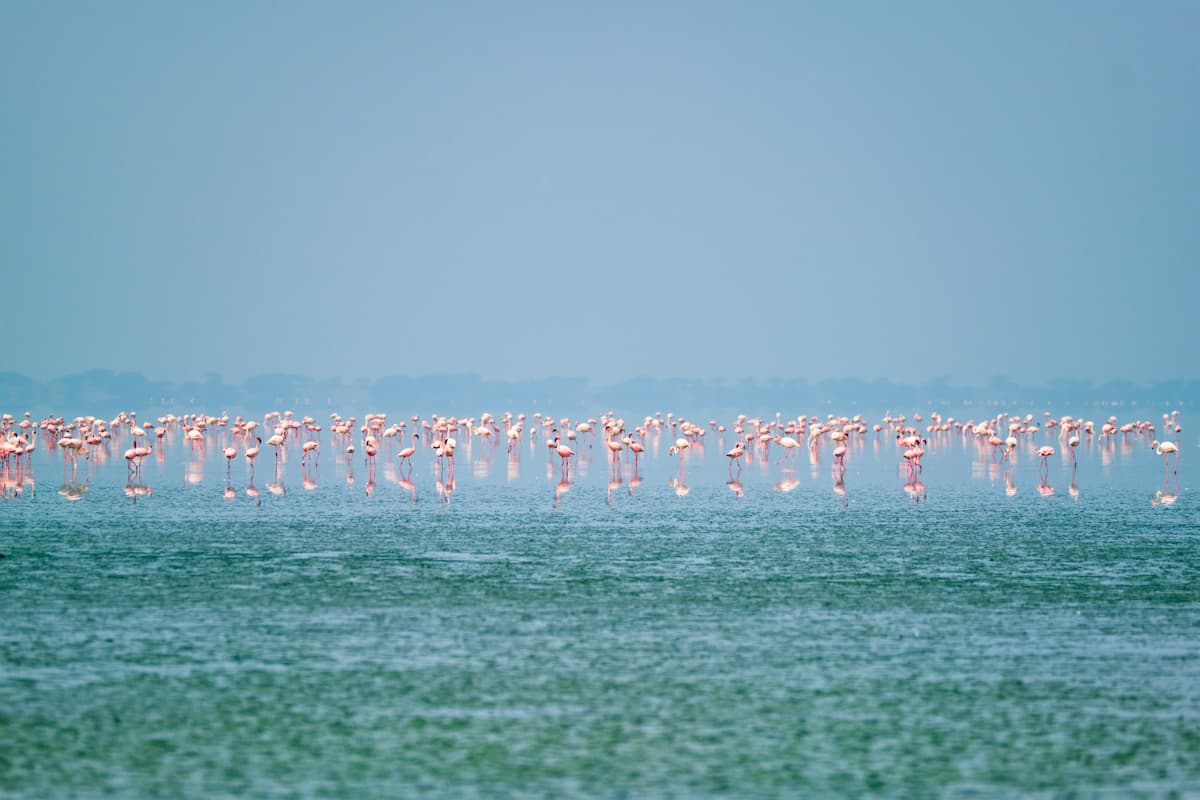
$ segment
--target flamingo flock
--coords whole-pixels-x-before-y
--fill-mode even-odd
[[[1070,456],[1072,495],[1076,495],[1077,449],[1083,444],[1105,447],[1117,442],[1142,442],[1164,459],[1164,487],[1155,495],[1155,504],[1170,505],[1176,499],[1181,428],[1178,411],[1163,414],[1161,424],[1143,419],[1121,423],[1115,415],[1099,423],[1067,416],[1002,414],[963,421],[939,414],[887,415],[871,425],[861,416],[801,415],[792,418],[739,415],[725,423],[710,418],[705,424],[658,411],[630,424],[610,411],[587,419],[506,413],[467,418],[413,415],[392,421],[384,413],[369,413],[359,418],[330,413],[328,431],[312,417],[274,411],[260,419],[199,414],[163,415],[150,422],[130,410],[107,420],[96,416],[35,418],[29,413],[0,417],[0,489],[5,497],[19,497],[35,486],[31,456],[41,446],[61,452],[64,472],[60,495],[78,501],[89,487],[79,471],[91,458],[106,458],[126,441],[127,493],[136,498],[151,494],[141,475],[144,460],[174,448],[186,459],[185,481],[201,483],[205,453],[214,448],[226,459],[225,497],[234,498],[233,464],[244,457],[248,482],[244,493],[259,503],[260,493],[254,482],[254,465],[264,442],[274,450],[274,477],[266,486],[271,495],[285,494],[281,472],[290,452],[298,452],[304,488],[317,488],[322,446],[333,450],[353,485],[355,459],[363,458],[368,498],[375,487],[377,459],[396,472],[395,480],[415,502],[414,463],[425,457],[436,476],[437,496],[447,503],[455,488],[455,457],[462,441],[479,459],[476,464],[489,464],[501,440],[511,473],[541,440],[549,453],[548,475],[557,461],[556,504],[571,486],[574,465],[591,461],[593,449],[604,454],[609,464],[609,503],[618,487],[640,485],[643,458],[662,443],[677,465],[667,482],[679,497],[688,495],[687,460],[703,453],[707,438],[719,437],[728,465],[728,485],[737,497],[745,496],[739,478],[748,463],[782,471],[774,489],[786,493],[801,485],[794,472],[799,453],[807,451],[810,464],[817,465],[824,454],[831,456],[833,489],[845,503],[845,474],[860,447],[892,441],[897,452],[897,472],[905,492],[917,503],[925,498],[924,463],[927,451],[954,443],[977,450],[980,462],[1003,466],[1006,495],[1017,493],[1011,467],[1024,446],[1038,458],[1039,493],[1052,495],[1049,460],[1061,451]]]

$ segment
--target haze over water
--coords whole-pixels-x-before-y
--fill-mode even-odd
[[[1074,471],[1056,431],[1036,432],[1003,461],[962,433],[930,433],[916,490],[891,432],[855,434],[839,481],[828,443],[799,450],[795,467],[756,453],[732,486],[724,453],[733,438],[710,430],[684,453],[683,480],[670,435],[650,436],[635,479],[631,463],[614,478],[602,441],[577,442],[568,487],[542,441],[522,441],[517,458],[474,437],[460,437],[452,487],[427,447],[418,451],[407,486],[390,442],[381,449],[369,497],[360,436],[350,459],[322,432],[318,468],[301,469],[294,441],[276,481],[269,448],[257,461],[254,498],[240,451],[226,481],[225,433],[210,432],[206,450],[193,452],[176,428],[133,482],[120,455],[129,434],[83,464],[68,487],[60,453],[42,446],[33,458],[35,480],[0,504],[0,607],[0,783],[10,796],[478,794],[551,795],[1028,794],[1200,792],[1200,528],[1185,450],[1177,479],[1141,435],[1082,438]],[[1042,479],[1034,450],[1049,440],[1059,448]]]
[[[983,5],[926,0],[915,5],[721,2],[435,4],[358,2],[351,10],[317,3],[176,5],[123,1],[111,5],[7,3],[0,7],[0,98],[6,103],[0,258],[12,297],[53,297],[56,314],[33,302],[10,303],[5,320],[25,335],[10,368],[41,381],[88,367],[138,372],[177,381],[283,373],[327,379],[472,371],[494,381],[576,375],[604,384],[637,376],[891,380],[917,384],[942,375],[973,385],[1001,375],[1029,385],[1056,378],[1141,381],[1200,377],[1180,348],[1196,337],[1185,299],[1199,295],[1200,105],[1191,101],[1200,67],[1200,6],[1186,0],[1159,0],[1151,11],[1111,0]]]

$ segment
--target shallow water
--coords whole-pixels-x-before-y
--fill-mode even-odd
[[[1174,482],[1141,438],[1081,444],[1075,473],[1063,452],[1050,459],[1044,495],[1032,439],[1003,465],[953,434],[933,439],[914,488],[887,433],[855,441],[839,484],[828,452],[800,452],[796,466],[755,459],[730,488],[724,443],[715,433],[685,454],[683,479],[664,442],[652,443],[634,484],[629,464],[614,485],[605,454],[583,445],[568,488],[542,445],[523,447],[517,460],[474,443],[459,449],[452,492],[426,449],[418,454],[409,489],[384,454],[369,498],[361,455],[348,464],[323,442],[319,469],[302,474],[293,452],[275,482],[270,451],[258,460],[259,501],[248,495],[245,463],[235,459],[229,479],[217,445],[196,456],[176,439],[131,482],[118,452],[79,467],[75,502],[61,494],[62,461],[44,446],[33,460],[38,481],[0,505],[0,793],[5,796],[586,795],[1027,795],[1200,793],[1200,517],[1189,485],[1188,446]]]

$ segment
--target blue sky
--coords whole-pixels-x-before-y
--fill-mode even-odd
[[[10,339],[19,345],[8,368],[40,379],[99,366],[169,379],[295,372],[323,378],[472,371],[493,379],[577,374],[602,383],[632,376],[864,378],[916,382],[940,375],[975,385],[997,374],[1028,383],[1063,378],[1151,380],[1200,377],[1193,348],[1200,248],[1200,110],[1195,89],[1200,73],[1200,3],[681,3],[114,3],[0,5],[0,86],[5,130],[0,155],[0,239]]]

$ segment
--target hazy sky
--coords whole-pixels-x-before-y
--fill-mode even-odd
[[[324,378],[467,371],[498,379],[576,374],[603,383],[637,375],[924,379],[940,375],[971,384],[999,374],[1030,383],[1057,377],[1144,380],[1199,377],[1197,303],[1200,293],[1200,2],[811,3],[791,2],[69,3],[0,3],[0,245],[10,369],[41,379],[99,366],[168,379],[294,371]]]

